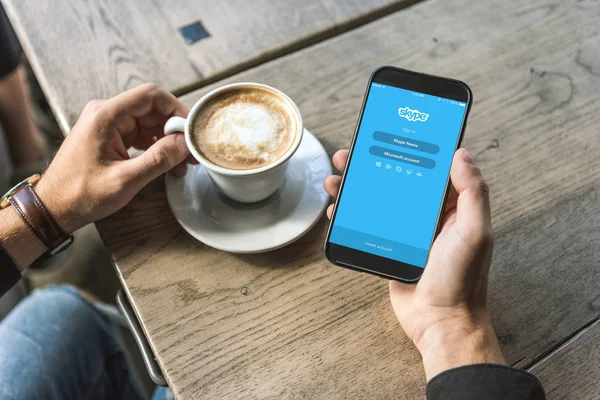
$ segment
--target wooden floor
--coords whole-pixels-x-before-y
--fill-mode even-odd
[[[349,145],[370,71],[386,64],[462,79],[472,87],[475,99],[463,145],[474,153],[490,186],[496,245],[490,283],[490,305],[504,354],[510,364],[533,371],[545,385],[549,399],[600,399],[600,44],[600,9],[594,1],[558,0],[501,1],[426,0],[361,26],[302,48],[239,67],[237,73],[181,96],[189,106],[208,91],[227,82],[259,81],[281,89],[297,102],[307,127],[320,139],[329,153]],[[425,381],[419,356],[398,325],[388,304],[386,281],[334,267],[321,255],[326,219],[296,243],[275,252],[245,257],[212,250],[185,233],[173,218],[165,198],[164,181],[159,179],[143,190],[127,207],[97,226],[116,263],[120,277],[171,387],[178,399],[215,398],[319,398],[422,399]],[[66,127],[75,121],[77,107],[61,106]],[[158,69],[158,75],[178,69],[166,64]],[[209,61],[201,65],[214,73]],[[176,12],[169,18],[184,18]]]

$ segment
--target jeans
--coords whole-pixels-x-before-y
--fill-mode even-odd
[[[136,380],[130,371],[117,328],[97,306],[82,297],[74,288],[66,286],[55,286],[35,291],[18,305],[0,324],[0,399],[7,400],[82,400],[113,400],[142,400]],[[153,396],[154,400],[172,398],[167,388],[159,388]]]

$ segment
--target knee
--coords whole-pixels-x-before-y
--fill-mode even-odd
[[[49,318],[61,320],[71,320],[75,317],[82,318],[89,318],[88,314],[94,313],[93,307],[79,292],[75,287],[67,285],[51,286],[35,290],[30,296],[23,301],[23,307],[31,313],[37,314],[44,319]]]
[[[51,286],[46,288],[36,290],[19,304],[7,317],[2,323],[3,327],[22,332],[32,336],[40,334],[46,337],[50,336],[54,333],[64,337],[71,333],[89,334],[91,329],[95,328],[103,322],[91,303],[82,297],[75,287],[67,286]]]
[[[116,342],[109,325],[99,313],[93,304],[84,298],[75,288],[67,286],[55,286],[35,291],[15,308],[0,325],[0,397],[4,398],[2,388],[12,383],[13,371],[19,371],[19,377],[29,384],[15,387],[15,393],[27,393],[27,396],[13,396],[20,399],[39,398],[64,398],[59,396],[52,397],[49,393],[60,392],[59,388],[74,387],[82,388],[76,384],[87,383],[85,389],[89,391],[87,386],[98,383],[98,379],[108,357],[122,357],[118,343]]]

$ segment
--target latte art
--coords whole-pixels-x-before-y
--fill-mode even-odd
[[[292,146],[298,127],[298,122],[290,110],[291,106],[286,99],[266,90],[254,88],[229,90],[212,99],[201,109],[193,122],[193,137],[196,150],[214,164],[230,169],[245,170],[260,168],[279,160]]]

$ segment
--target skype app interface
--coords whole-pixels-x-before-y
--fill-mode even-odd
[[[330,238],[329,242],[424,268],[428,256],[430,244],[435,232],[437,216],[443,200],[445,186],[456,145],[467,109],[466,103],[372,82],[363,116]]]

